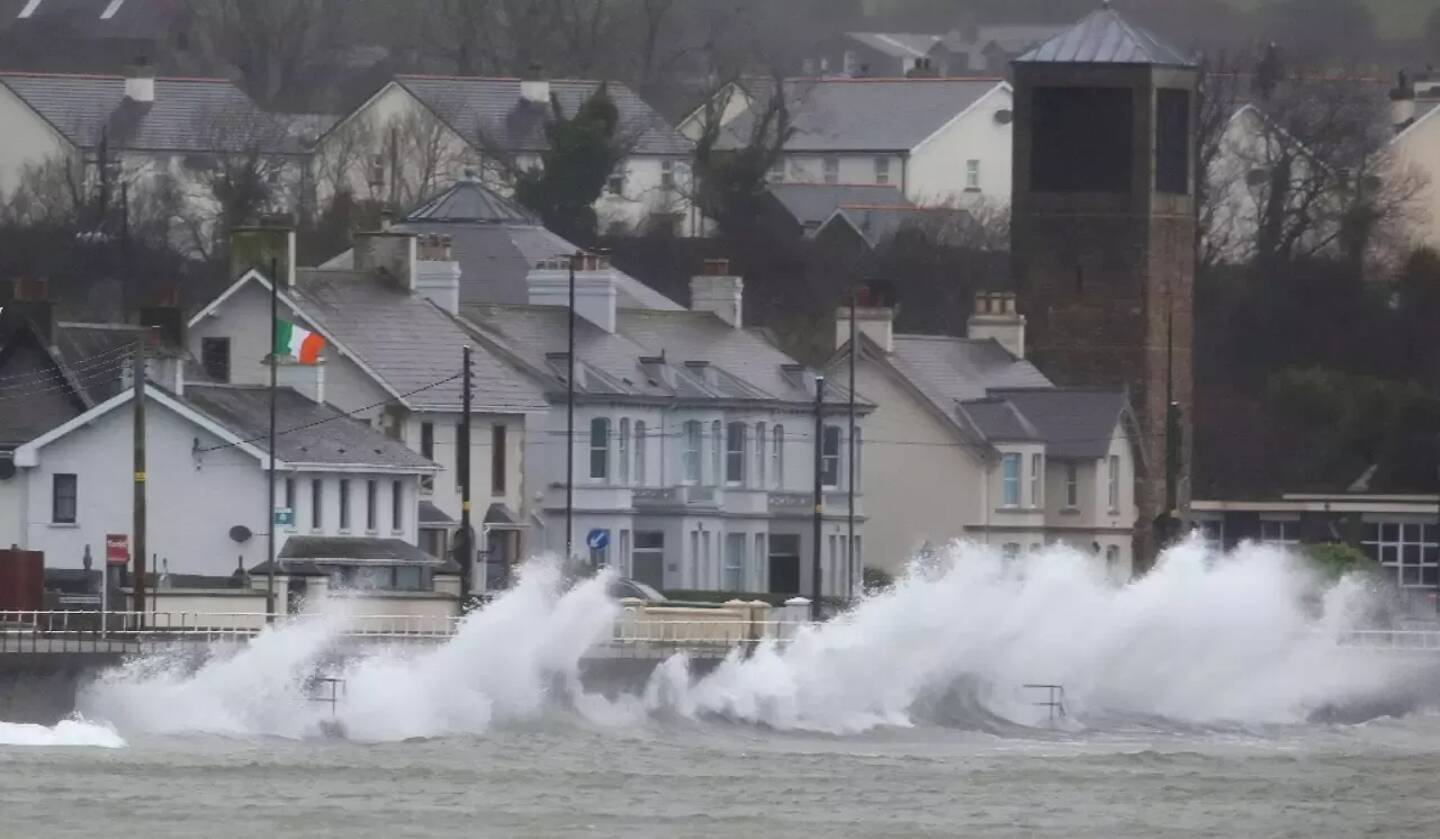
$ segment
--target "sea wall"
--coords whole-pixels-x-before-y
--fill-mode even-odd
[[[78,690],[105,668],[121,663],[120,653],[78,653],[46,654],[8,653],[0,656],[0,721],[52,725],[73,713]]]

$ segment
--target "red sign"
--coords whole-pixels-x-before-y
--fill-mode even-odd
[[[106,534],[106,564],[111,565],[125,566],[129,561],[128,534]]]

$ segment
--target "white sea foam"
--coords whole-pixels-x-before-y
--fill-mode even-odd
[[[10,746],[33,747],[78,747],[123,748],[127,744],[111,726],[77,720],[63,720],[55,726],[48,726],[0,722],[0,747]]]
[[[840,619],[804,633],[786,647],[763,645],[747,658],[736,654],[710,674],[696,679],[682,656],[663,663],[644,690],[614,702],[580,691],[578,669],[585,652],[606,635],[617,612],[602,577],[567,588],[553,560],[529,563],[517,587],[465,621],[454,640],[435,648],[412,647],[375,651],[334,664],[330,658],[344,616],[332,616],[266,633],[238,652],[196,666],[176,660],[146,660],[109,673],[82,696],[82,710],[91,718],[112,720],[121,730],[313,737],[333,711],[306,696],[305,680],[321,671],[344,678],[344,692],[332,713],[350,738],[380,740],[482,733],[495,722],[529,719],[560,703],[593,721],[615,724],[653,715],[727,719],[787,729],[856,732],[879,726],[982,717],[1036,725],[1047,713],[1023,684],[1064,684],[1069,711],[1084,720],[1111,716],[1254,724],[1300,722],[1318,708],[1371,699],[1389,689],[1396,677],[1390,662],[1341,648],[1336,639],[1365,615],[1367,588],[1353,580],[1324,586],[1281,550],[1250,545],[1221,557],[1192,542],[1168,550],[1155,572],[1126,587],[1109,584],[1089,557],[1058,546],[1011,562],[990,548],[960,543],[902,578],[892,591],[871,598]]]

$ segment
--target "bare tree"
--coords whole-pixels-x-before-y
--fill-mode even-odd
[[[239,71],[246,90],[255,100],[265,105],[272,105],[309,88],[307,75],[344,45],[345,25],[353,9],[343,0],[199,0],[192,7],[202,51],[221,58]]]
[[[196,114],[197,133],[206,152],[185,155],[181,161],[189,208],[184,220],[189,233],[189,246],[207,260],[215,257],[228,239],[228,231],[235,226],[257,223],[263,216],[293,213],[300,202],[304,167],[295,144],[282,120],[246,110]]]

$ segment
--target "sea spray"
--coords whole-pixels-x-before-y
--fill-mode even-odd
[[[31,747],[69,747],[122,748],[127,744],[110,725],[89,722],[83,719],[64,720],[53,726],[0,722],[0,747],[12,746]]]
[[[1091,558],[1058,545],[1015,560],[983,545],[952,544],[933,563],[912,568],[894,587],[827,625],[802,633],[784,650],[765,644],[749,658],[734,657],[693,683],[673,666],[658,670],[647,693],[652,709],[692,716],[713,716],[770,726],[844,733],[915,722],[915,711],[937,696],[972,703],[977,711],[1025,724],[1039,724],[1049,714],[1023,686],[1036,683],[1064,685],[1069,711],[1081,715],[1253,724],[1302,722],[1316,709],[1367,698],[1394,686],[1395,673],[1389,663],[1338,647],[1337,638],[1364,614],[1365,588],[1346,581],[1328,590],[1291,555],[1277,548],[1246,544],[1229,556],[1214,555],[1195,539],[1167,550],[1155,572],[1126,587],[1111,586]]]

